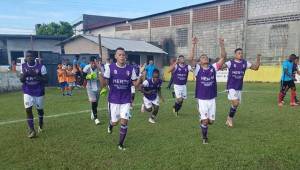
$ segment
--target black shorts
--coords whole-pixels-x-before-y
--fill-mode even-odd
[[[290,89],[288,88],[294,88],[295,86],[294,80],[289,80],[291,81],[281,81],[281,90],[288,89],[286,88]]]

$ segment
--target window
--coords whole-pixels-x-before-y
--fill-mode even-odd
[[[277,25],[273,25],[270,30],[269,37],[269,47],[273,49],[276,48],[285,48],[287,47],[288,39],[288,24],[279,24]]]
[[[177,29],[176,32],[176,43],[178,47],[187,47],[188,43],[188,29],[186,28],[179,28],[181,29]]]

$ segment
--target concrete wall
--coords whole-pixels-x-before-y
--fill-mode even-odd
[[[97,44],[84,38],[80,37],[75,40],[68,43],[64,45],[65,54],[85,54],[83,53],[90,54],[98,54],[99,52],[99,48]]]
[[[19,78],[16,73],[6,72],[0,72],[0,93],[5,92],[17,90],[21,89],[22,84],[19,79]]]

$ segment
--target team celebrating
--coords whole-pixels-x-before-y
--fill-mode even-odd
[[[118,149],[122,150],[126,149],[124,143],[128,130],[128,123],[132,116],[131,110],[133,106],[136,91],[140,91],[143,94],[141,108],[141,112],[147,112],[149,115],[148,123],[155,124],[157,120],[160,106],[160,102],[165,102],[162,93],[162,82],[159,69],[152,67],[139,67],[136,63],[128,64],[126,57],[126,52],[124,48],[118,47],[115,53],[115,62],[103,65],[99,59],[95,57],[91,57],[89,63],[82,69],[82,73],[86,90],[91,107],[91,118],[98,126],[100,123],[100,117],[98,117],[98,104],[100,96],[108,92],[108,106],[109,118],[107,132],[112,134],[115,127],[120,123]],[[223,38],[219,38],[220,55],[215,63],[211,62],[206,54],[201,54],[195,57],[195,51],[198,40],[195,36],[192,40],[192,47],[188,58],[190,65],[185,60],[185,56],[181,55],[171,64],[168,71],[172,76],[171,83],[173,83],[175,100],[172,109],[174,114],[178,116],[184,102],[187,98],[187,85],[189,72],[192,72],[196,81],[194,94],[197,101],[197,107],[199,114],[199,124],[200,134],[203,144],[208,144],[208,127],[213,124],[216,118],[217,76],[217,71],[224,69],[228,69],[228,77],[226,89],[228,93],[228,98],[230,105],[227,119],[225,123],[228,127],[232,128],[234,124],[234,118],[238,108],[242,101],[243,79],[247,69],[258,70],[260,66],[260,61],[261,55],[257,54],[256,63],[251,63],[243,58],[243,49],[237,48],[234,52],[234,58],[227,61],[227,54],[225,50],[225,43]],[[39,121],[38,132],[42,132],[43,128],[45,84],[47,83],[47,72],[45,66],[35,61],[33,54],[30,51],[26,53],[26,63],[23,64],[20,79],[23,84],[24,104],[27,116],[27,122],[29,129],[28,137],[33,138],[38,136],[34,126],[33,106],[37,109]],[[281,81],[281,88],[278,97],[278,106],[284,105],[284,98],[288,90],[291,89],[291,106],[296,106],[298,101],[296,95],[296,88],[294,83],[295,75],[300,73],[296,67],[300,59],[293,53],[283,64],[283,71]],[[58,80],[60,84],[63,95],[72,95],[72,91],[75,86],[76,67],[69,66],[65,69],[63,65],[59,65],[57,72]]]

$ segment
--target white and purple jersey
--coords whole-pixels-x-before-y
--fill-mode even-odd
[[[34,66],[31,66],[26,63],[22,64],[21,74],[24,74],[25,76],[25,81],[22,86],[23,93],[28,95],[37,97],[44,96],[45,92],[45,87],[44,83],[40,80],[38,80],[37,76],[45,75],[47,74],[46,67],[43,65],[36,62]]]
[[[227,84],[227,90],[231,89],[238,90],[242,90],[243,86],[243,81],[246,69],[251,67],[251,63],[246,61],[246,60],[243,59],[239,61],[235,60],[231,60],[225,63],[227,67],[229,70]]]
[[[158,94],[159,89],[160,89],[162,84],[162,80],[160,79],[157,80],[159,81],[153,82],[153,79],[148,79],[143,82],[142,87],[145,91],[149,91],[152,93],[148,94],[143,93],[145,94],[144,95],[147,99],[152,101],[156,99]]]
[[[214,99],[216,96],[217,98],[217,88],[216,75],[216,71],[220,69],[221,67],[216,63],[212,65],[207,66],[209,67],[208,68],[204,68],[197,64],[194,72],[196,79],[196,85],[195,94],[195,98],[203,100],[207,100]]]
[[[108,84],[110,91],[109,89],[108,101],[111,103],[118,104],[122,104],[131,103],[131,91],[132,81],[133,81],[137,80],[137,76],[135,72],[135,71],[131,65],[125,65],[122,67],[117,65],[117,63],[112,63],[106,69],[104,74],[104,78],[108,79]]]
[[[176,64],[175,67],[174,71],[172,73],[173,79],[173,83],[176,85],[186,85],[188,77],[189,71],[193,70],[192,69],[190,65],[182,64],[184,65],[178,64]]]

